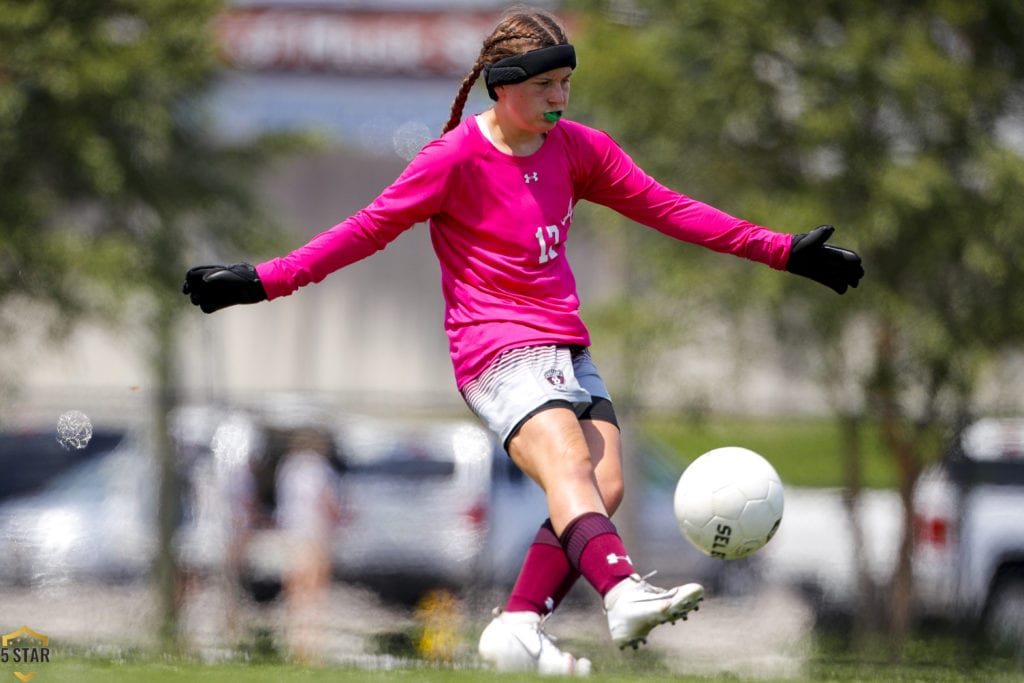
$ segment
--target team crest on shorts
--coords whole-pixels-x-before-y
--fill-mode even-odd
[[[564,387],[566,382],[564,374],[562,370],[557,368],[548,369],[544,374],[544,378],[552,385],[558,388]]]

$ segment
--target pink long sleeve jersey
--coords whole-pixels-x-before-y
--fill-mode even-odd
[[[440,265],[445,309],[445,323],[457,385],[461,388],[507,349],[540,344],[590,344],[589,335],[580,315],[575,279],[564,254],[576,202],[586,199],[606,206],[675,238],[784,269],[792,237],[735,218],[665,187],[643,172],[607,134],[568,120],[560,121],[535,154],[519,158],[495,149],[472,116],[455,129],[424,148],[392,185],[367,207],[286,256],[259,264],[256,269],[270,300],[281,297],[377,251],[417,223],[429,221],[431,240]]]

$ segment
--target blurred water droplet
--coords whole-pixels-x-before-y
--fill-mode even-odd
[[[67,450],[85,448],[91,439],[93,434],[92,424],[88,416],[79,410],[70,410],[60,415],[57,422],[57,435],[59,444]]]
[[[393,136],[394,151],[403,159],[410,160],[429,142],[433,139],[429,128],[425,123],[418,121],[408,121],[397,128]]]

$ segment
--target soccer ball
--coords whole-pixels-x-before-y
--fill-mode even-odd
[[[741,447],[722,447],[703,454],[688,466],[679,479],[674,496],[674,513],[683,536],[698,549],[710,557],[726,560],[748,556],[763,547],[777,531],[783,514],[783,488],[780,478],[770,463],[759,454]]]

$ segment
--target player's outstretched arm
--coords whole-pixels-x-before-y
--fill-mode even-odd
[[[192,304],[199,306],[203,312],[210,313],[235,304],[250,304],[266,300],[268,297],[254,266],[248,263],[238,263],[229,265],[211,265],[195,267],[187,271],[182,291],[189,296]]]
[[[789,272],[809,278],[829,287],[840,294],[844,294],[849,287],[857,287],[864,274],[860,256],[854,251],[844,248],[825,244],[836,229],[830,225],[822,225],[807,233],[794,235],[789,258],[785,268]]]

